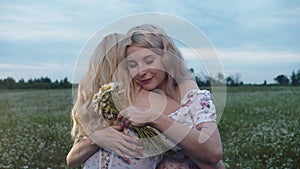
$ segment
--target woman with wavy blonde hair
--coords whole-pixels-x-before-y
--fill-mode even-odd
[[[146,24],[130,29],[126,35],[123,45],[127,66],[127,71],[130,77],[127,87],[125,91],[127,98],[126,100],[131,100],[131,106],[119,113],[119,119],[125,124],[130,127],[137,127],[147,125],[156,129],[169,139],[179,146],[177,146],[167,152],[165,157],[156,168],[171,169],[175,169],[179,168],[184,169],[209,168],[225,168],[221,160],[222,152],[222,146],[219,133],[216,122],[216,110],[212,100],[210,92],[205,90],[200,90],[187,69],[180,53],[174,44],[170,37],[168,37],[164,30],[155,25]],[[181,105],[180,109],[173,112],[168,111],[160,112],[158,110],[160,100],[143,111],[137,107],[141,99],[136,100],[136,94],[143,90],[153,91],[158,89],[162,93],[176,101]],[[169,107],[166,104],[161,106]]]
[[[78,88],[77,98],[72,110],[72,114],[73,126],[71,131],[71,135],[76,139],[79,139],[80,137],[87,136],[92,132],[97,129],[102,129],[108,126],[105,121],[106,120],[95,117],[96,113],[90,113],[93,111],[91,99],[98,90],[102,85],[113,81],[113,75],[117,66],[121,62],[120,57],[116,57],[117,55],[121,55],[119,48],[120,48],[119,44],[123,37],[123,35],[116,33],[106,36],[96,48],[90,60],[88,70],[80,82]]]
[[[123,58],[120,52],[120,44],[124,35],[116,33],[105,36],[96,48],[90,60],[88,70],[80,82],[78,88],[77,98],[72,110],[72,114],[71,114],[73,125],[71,132],[71,134],[75,141],[74,144],[67,157],[67,165],[70,167],[74,167],[86,161],[85,167],[91,163],[95,163],[98,159],[97,165],[93,168],[99,168],[106,165],[106,161],[99,162],[103,155],[109,156],[110,152],[106,151],[104,153],[104,148],[112,151],[119,155],[124,161],[129,162],[129,158],[124,155],[126,153],[132,156],[136,157],[136,153],[135,149],[138,145],[138,140],[123,133],[123,129],[118,126],[110,126],[103,117],[98,115],[92,108],[92,98],[102,85],[114,81],[113,75],[118,65]],[[100,146],[101,148],[98,153],[96,153]]]

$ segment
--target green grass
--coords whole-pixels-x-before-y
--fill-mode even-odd
[[[299,127],[300,115],[300,87],[240,87],[228,88],[226,106],[223,115],[219,124],[218,124],[222,139],[224,152],[223,156],[223,160],[227,168],[260,168],[299,168],[300,164],[299,160],[300,148],[300,132]],[[71,125],[70,120],[70,113],[72,106],[72,98],[71,89],[65,89],[61,90],[0,90],[0,168],[66,168],[66,163],[65,158],[72,145],[70,134]]]
[[[245,88],[239,87],[237,88],[228,88],[227,99],[225,110],[220,122],[219,127],[222,139],[224,152],[223,159],[228,169],[229,168],[299,168],[300,164],[299,158],[300,150],[299,144],[300,142],[299,121],[300,105],[300,87],[247,87]]]
[[[72,141],[70,138],[70,112],[72,105],[72,101],[71,90],[7,90],[0,93],[0,127],[1,125],[0,136],[1,140],[0,145],[0,168],[66,168],[65,158],[68,151],[72,145]]]

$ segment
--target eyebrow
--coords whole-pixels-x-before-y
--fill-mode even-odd
[[[144,55],[143,59],[149,59],[147,58],[154,56],[151,54],[149,54],[145,56]]]

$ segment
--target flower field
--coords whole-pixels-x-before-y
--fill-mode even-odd
[[[300,168],[300,132],[299,128],[300,116],[300,87],[234,87],[228,89],[226,106],[220,122],[218,125],[221,134],[223,145],[223,160],[227,168],[250,168]],[[0,90],[0,168],[66,168],[66,156],[73,143],[70,136],[71,122],[70,117],[70,113],[72,106],[72,98],[71,89],[63,89],[53,90]]]
[[[299,168],[300,166],[299,156],[300,152],[300,132],[299,128],[300,116],[300,87],[237,87],[235,88],[228,88],[227,99],[225,110],[220,122],[219,127],[222,139],[224,152],[223,159],[228,169],[229,168],[253,169],[255,168],[259,169],[266,168],[270,169],[281,168]]]

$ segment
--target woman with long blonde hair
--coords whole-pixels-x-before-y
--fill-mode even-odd
[[[121,127],[117,126],[110,126],[103,117],[94,112],[91,101],[94,95],[102,85],[114,81],[113,75],[118,65],[121,61],[120,46],[120,41],[122,41],[123,35],[115,33],[106,36],[99,44],[96,48],[91,58],[87,72],[80,82],[78,88],[77,98],[72,110],[72,118],[73,126],[71,132],[71,134],[74,139],[74,144],[67,157],[67,163],[69,167],[75,167],[84,162],[88,159],[85,166],[89,165],[90,162],[98,160],[99,162],[93,168],[100,168],[108,164],[106,160],[100,160],[102,156],[110,156],[110,153],[103,148],[110,150],[116,153],[125,161],[129,164],[129,158],[124,155],[130,154],[130,156],[137,157],[135,149],[138,145],[138,141],[136,138],[126,135]],[[100,146],[101,148],[98,153],[96,153]]]
[[[205,90],[200,90],[197,85],[192,79],[180,53],[171,39],[167,35],[162,28],[155,25],[147,24],[132,28],[125,36],[124,44],[122,43],[125,53],[128,74],[133,82],[128,85],[126,93],[128,100],[132,100],[133,105],[122,111],[119,115],[119,119],[128,126],[133,127],[148,125],[156,129],[178,145],[167,152],[165,158],[157,167],[167,169],[178,168],[182,169],[211,167],[216,168],[225,168],[221,160],[222,154],[222,146],[220,137],[216,122],[216,110],[211,98],[210,92]],[[181,105],[179,110],[172,112],[165,111],[162,113],[158,112],[159,102],[152,103],[151,107],[143,111],[136,107],[139,103],[141,99],[137,100],[135,96],[141,89],[150,91],[159,89],[161,93],[163,93],[171,98]]]

